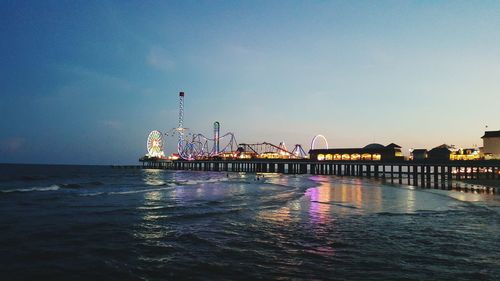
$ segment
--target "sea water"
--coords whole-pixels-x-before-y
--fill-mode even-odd
[[[0,165],[0,280],[240,280],[244,279],[369,280],[500,280],[500,199],[498,195],[426,189],[402,185],[393,185],[374,180],[328,176],[179,171],[144,169],[113,169],[109,167],[94,166]]]

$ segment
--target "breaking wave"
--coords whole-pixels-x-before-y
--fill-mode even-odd
[[[4,190],[0,190],[0,192],[5,193],[25,192],[40,191],[55,191],[60,189],[60,186],[58,185],[50,185],[52,186],[44,187],[38,187],[26,188],[10,189]]]

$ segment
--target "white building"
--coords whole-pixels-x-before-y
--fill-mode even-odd
[[[483,149],[482,149],[485,159],[500,159],[500,130],[496,131],[486,131],[484,135],[482,136],[483,142]]]

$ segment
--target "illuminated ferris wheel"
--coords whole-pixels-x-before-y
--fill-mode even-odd
[[[152,130],[148,136],[147,143],[147,147],[148,155],[151,157],[162,157],[164,156],[163,147],[163,139],[162,134],[159,130],[154,130],[153,132]]]

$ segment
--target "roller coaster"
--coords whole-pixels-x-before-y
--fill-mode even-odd
[[[163,135],[168,136],[178,136],[177,149],[178,157],[187,160],[216,159],[216,158],[227,159],[245,159],[258,158],[281,159],[298,159],[307,158],[308,154],[304,150],[300,144],[296,144],[293,150],[289,151],[283,141],[278,145],[267,142],[249,144],[245,143],[238,144],[233,133],[229,132],[221,136],[220,131],[220,123],[216,121],[213,125],[213,137],[207,137],[200,133],[195,134],[187,133],[189,129],[183,127],[184,101],[184,92],[179,92],[179,118],[178,127],[172,129],[163,134],[156,130],[149,134],[147,143],[148,153],[145,157],[165,158],[163,151]],[[313,139],[312,146],[313,148],[315,141],[318,136]],[[326,141],[323,136],[319,135],[321,137]]]
[[[221,159],[233,159],[237,158],[242,159],[262,158],[275,159],[299,159],[306,158],[307,154],[299,143],[294,148],[291,152],[282,141],[278,146],[268,142],[248,144],[244,143],[238,144],[233,133],[230,132],[220,136],[220,122],[214,122],[214,135],[212,139],[202,134],[194,134],[190,140],[186,139],[181,140],[178,146],[179,156],[185,160],[196,160],[220,158]]]
[[[251,144],[241,143],[239,146],[239,152],[240,158],[270,158],[275,159],[279,158],[284,159],[298,159],[307,157],[307,153],[305,152],[300,144],[295,145],[294,149],[290,152],[282,141],[278,146],[268,142],[263,142],[261,143],[257,143]]]
[[[201,134],[197,134],[193,135],[191,140],[184,139],[179,142],[178,151],[180,157],[186,160],[205,159],[218,157],[229,158],[234,158],[237,153],[238,146],[234,134],[229,132],[219,137],[209,138]]]

